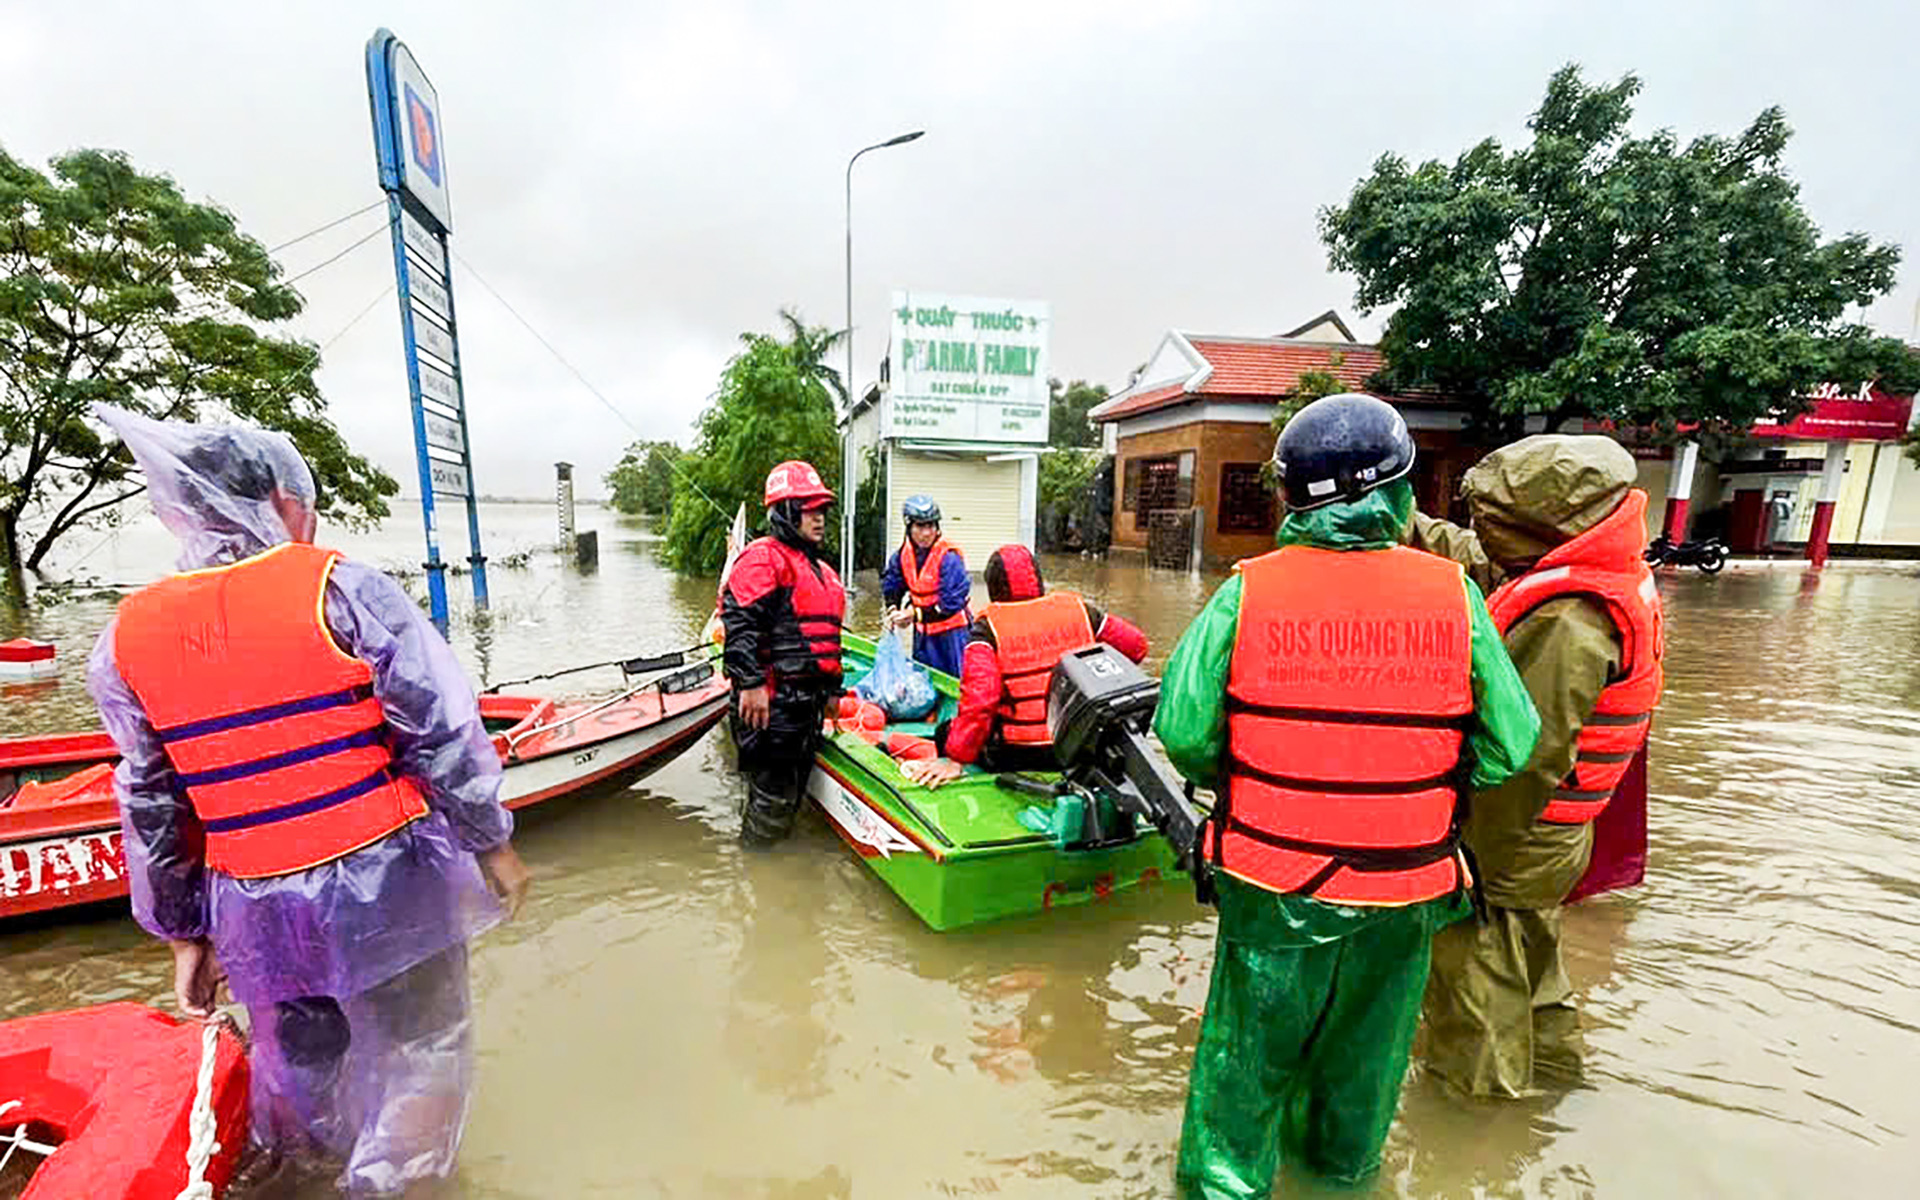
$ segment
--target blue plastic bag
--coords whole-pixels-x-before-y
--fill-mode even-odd
[[[881,638],[877,645],[873,669],[855,689],[862,699],[880,705],[892,721],[917,721],[932,713],[938,703],[938,695],[924,668],[910,659],[899,638],[889,635]]]

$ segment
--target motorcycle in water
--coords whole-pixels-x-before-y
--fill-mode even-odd
[[[1646,548],[1642,557],[1651,565],[1695,566],[1708,575],[1716,573],[1724,566],[1728,549],[1719,539],[1713,538],[1676,544],[1663,534],[1653,539]]]

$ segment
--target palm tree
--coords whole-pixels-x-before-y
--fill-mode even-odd
[[[839,371],[828,364],[827,359],[846,337],[847,330],[833,331],[824,326],[808,327],[797,312],[789,308],[781,308],[778,313],[786,328],[785,347],[792,360],[805,376],[821,381],[838,399],[842,411],[849,402],[848,384]]]

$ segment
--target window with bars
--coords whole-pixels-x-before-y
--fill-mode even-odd
[[[1122,510],[1134,512],[1134,527],[1139,530],[1149,529],[1154,511],[1186,509],[1192,506],[1195,454],[1192,450],[1169,455],[1131,458],[1127,461],[1123,481]]]
[[[1271,533],[1276,527],[1275,497],[1262,478],[1262,463],[1231,463],[1222,465],[1217,526],[1220,533]]]

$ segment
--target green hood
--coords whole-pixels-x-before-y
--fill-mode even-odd
[[[1276,535],[1277,546],[1303,545],[1338,550],[1384,549],[1402,542],[1414,511],[1414,493],[1407,479],[1399,479],[1370,491],[1357,500],[1287,514]]]
[[[1630,453],[1609,437],[1598,435],[1532,435],[1491,452],[1465,474],[1460,491],[1469,508],[1472,527],[1489,559],[1509,574],[1525,571],[1549,551],[1598,524],[1617,508],[1637,479],[1637,466]]]

